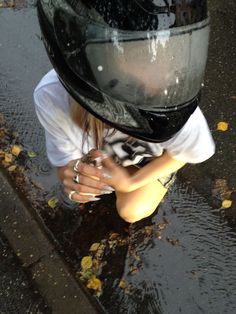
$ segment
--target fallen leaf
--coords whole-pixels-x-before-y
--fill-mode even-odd
[[[53,209],[57,206],[58,200],[56,197],[52,197],[52,198],[48,200],[48,203],[49,207],[53,208]]]
[[[229,199],[233,191],[229,189],[228,184],[226,179],[216,179],[214,189],[213,191],[216,190],[217,194],[218,192],[222,200],[227,199]]]
[[[93,252],[97,251],[100,245],[100,243],[93,243],[90,248],[89,251]]]
[[[5,153],[5,157],[4,155],[5,159],[3,160],[7,163],[9,163],[13,161],[13,157],[12,154],[9,153]]]
[[[15,165],[13,165],[8,168],[6,169],[10,172],[12,172],[16,170],[17,166]]]
[[[227,131],[229,126],[230,125],[226,122],[219,122],[217,125],[217,130],[220,131]]]
[[[0,130],[0,139],[3,139],[5,136],[5,131],[4,130]]]
[[[84,272],[79,272],[79,276],[80,274],[79,278],[82,280],[86,280],[87,281],[88,280],[93,276],[95,275],[90,271],[86,271]]]
[[[91,268],[92,268],[93,263],[92,258],[91,256],[86,256],[82,258],[81,263],[81,267],[83,271],[85,271]]]
[[[224,200],[222,203],[222,208],[225,208],[226,209],[231,207],[232,205],[232,201],[230,200]]]
[[[37,156],[37,154],[33,151],[28,151],[27,153],[28,157],[33,158]]]
[[[10,163],[5,161],[6,160],[2,160],[1,163],[2,166],[6,168],[10,166],[11,164]]]
[[[96,291],[101,291],[102,286],[102,282],[95,276],[93,276],[88,280],[87,284],[87,288],[92,289]]]
[[[15,156],[18,157],[16,156],[20,156],[19,155],[22,150],[22,148],[18,145],[13,145],[11,149],[11,153]]]
[[[118,288],[125,289],[127,286],[127,282],[123,279],[121,280],[120,281],[118,286],[120,287]]]
[[[120,237],[120,234],[118,233],[112,233],[111,235],[110,233],[109,240],[115,240]]]

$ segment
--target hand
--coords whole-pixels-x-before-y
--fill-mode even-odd
[[[129,192],[133,190],[132,181],[132,177],[130,171],[126,168],[119,165],[114,161],[112,157],[102,154],[102,152],[97,151],[93,151],[93,155],[100,156],[102,166],[102,177],[99,177],[101,181],[109,186],[113,187],[116,191],[121,192]]]
[[[99,178],[102,178],[102,171],[93,165],[91,165],[81,162],[77,162],[78,165],[75,171],[76,160],[69,162],[66,166],[58,168],[58,175],[64,186],[64,192],[70,195],[72,200],[78,202],[85,203],[87,202],[99,200],[96,196],[98,195],[111,193],[113,190],[112,188],[108,187],[106,183],[101,181]],[[78,183],[75,182],[77,179]]]

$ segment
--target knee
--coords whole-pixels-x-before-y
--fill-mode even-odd
[[[149,216],[155,211],[156,207],[154,208],[149,208],[147,211],[145,208],[141,208],[138,206],[134,207],[129,205],[130,204],[124,204],[117,202],[116,205],[119,216],[125,221],[129,223],[134,223],[143,219]]]

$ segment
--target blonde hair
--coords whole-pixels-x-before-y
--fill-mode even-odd
[[[103,145],[104,137],[104,131],[106,128],[108,132],[108,128],[105,123],[104,123],[100,120],[96,118],[86,110],[77,102],[71,97],[69,96],[70,113],[71,115],[72,120],[83,130],[83,146],[87,136],[91,136],[93,139],[97,150],[98,149],[102,149]]]

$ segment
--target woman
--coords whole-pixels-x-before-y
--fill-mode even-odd
[[[199,92],[201,87],[206,61],[209,30],[206,1],[188,1],[179,1],[177,5],[164,1],[161,6],[150,1],[135,0],[125,1],[78,1],[74,3],[68,0],[47,3],[42,0],[38,2],[38,15],[46,49],[55,69],[46,74],[34,91],[34,98],[38,117],[45,130],[48,157],[51,163],[58,168],[58,174],[70,199],[81,203],[99,200],[97,196],[115,191],[117,200],[116,204],[119,215],[125,220],[132,223],[152,214],[166,193],[176,172],[187,163],[198,163],[210,158],[214,153],[214,144],[206,121],[199,107]]]

